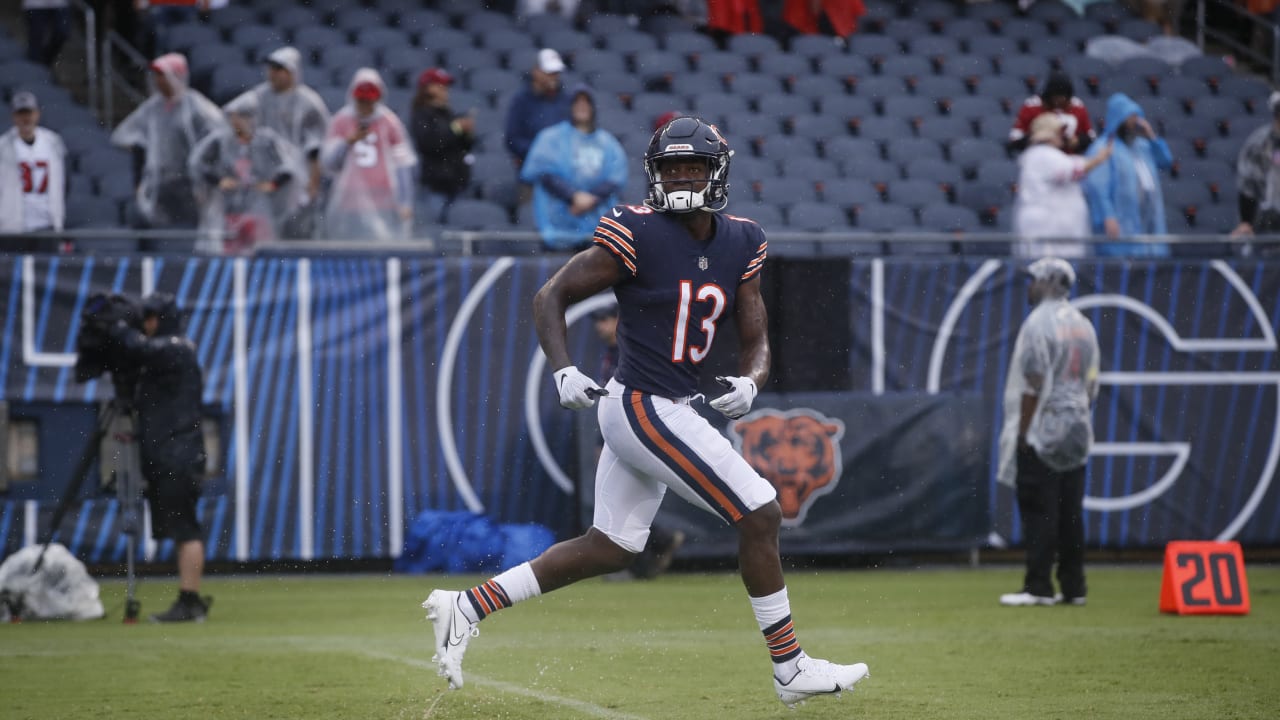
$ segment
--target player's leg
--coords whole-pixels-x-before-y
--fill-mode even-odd
[[[150,616],[153,622],[202,622],[208,615],[211,598],[199,596],[204,564],[204,542],[196,511],[200,485],[197,475],[174,477],[175,473],[152,466],[146,496],[152,512],[152,535],[157,540],[171,538],[175,544],[179,584],[178,597],[168,611]]]
[[[666,490],[665,486],[628,466],[605,444],[597,468],[593,527],[581,536],[554,545],[535,559],[508,570],[480,585],[462,592],[435,589],[423,604],[433,625],[436,661],[441,675],[447,678],[451,688],[463,686],[461,666],[470,638],[478,634],[478,623],[494,612],[583,579],[618,571],[630,565],[636,553],[644,547],[651,524]],[[601,418],[602,430],[607,441],[609,424],[605,418],[610,409],[602,399]]]
[[[690,406],[630,391],[624,396],[622,405],[631,433],[618,436],[615,451],[631,466],[638,467],[667,484],[683,498],[734,525],[739,532],[740,572],[772,661],[775,689],[782,702],[792,705],[819,694],[833,694],[850,688],[869,673],[865,664],[839,665],[807,656],[801,648],[792,623],[790,607],[778,550],[781,515],[774,489],[733,448],[729,441]]]
[[[1014,606],[1053,605],[1052,569],[1056,542],[1056,504],[1052,502],[1051,473],[1032,448],[1018,449],[1017,461],[1016,495],[1026,551],[1024,582],[1021,592],[1004,594],[1000,599],[1001,605]]]
[[[1076,605],[1084,605],[1087,592],[1084,568],[1084,548],[1085,538],[1083,518],[1083,505],[1085,470],[1084,466],[1058,475],[1060,479],[1057,547],[1058,551],[1058,562],[1057,577],[1064,602]]]

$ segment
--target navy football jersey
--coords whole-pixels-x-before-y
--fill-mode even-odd
[[[693,238],[676,217],[641,206],[620,205],[601,217],[592,241],[607,250],[629,275],[613,288],[619,304],[618,345],[621,353],[616,377],[625,386],[672,399],[696,393],[700,364],[707,356],[721,326],[733,321],[737,287],[759,274],[767,254],[767,243],[761,227],[752,220],[721,214],[715,215],[713,235],[706,243]]]

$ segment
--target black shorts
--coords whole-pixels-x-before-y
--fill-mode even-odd
[[[203,533],[198,521],[196,506],[201,490],[200,473],[188,470],[177,472],[152,466],[146,471],[147,487],[144,495],[150,506],[152,518],[152,537],[157,540],[172,539],[179,544],[190,541],[203,539]]]

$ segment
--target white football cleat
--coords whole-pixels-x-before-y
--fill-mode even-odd
[[[797,660],[797,674],[785,683],[774,676],[774,687],[780,701],[788,707],[793,707],[814,696],[832,694],[839,696],[843,691],[852,690],[854,685],[870,674],[867,664],[838,665],[825,660],[802,656]]]
[[[1004,606],[1050,606],[1055,605],[1058,601],[1055,597],[1043,596],[1037,596],[1024,591],[1017,593],[1007,593],[1000,596],[1000,604]]]
[[[460,689],[464,683],[461,666],[469,640],[479,634],[478,624],[470,621],[462,611],[460,604],[463,593],[455,591],[433,590],[421,606],[427,610],[427,619],[433,623],[435,650],[432,661],[438,663],[438,675],[447,679],[450,689]]]

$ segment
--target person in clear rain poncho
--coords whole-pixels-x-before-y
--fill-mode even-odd
[[[134,223],[154,227],[194,228],[199,220],[193,181],[189,173],[188,159],[193,148],[208,135],[227,128],[222,113],[217,106],[197,91],[188,87],[189,73],[186,59],[182,54],[170,53],[156,58],[150,66],[153,92],[150,97],[121,122],[110,137],[113,144],[133,150],[135,160],[136,204],[137,217],[131,219]]]
[[[250,96],[257,102],[256,120],[258,128],[269,128],[296,146],[302,154],[308,170],[305,183],[300,184],[299,209],[286,232],[289,236],[309,236],[312,222],[310,210],[320,203],[322,172],[320,161],[320,151],[330,119],[329,111],[319,94],[304,83],[300,51],[287,45],[272,51],[266,58],[266,81],[255,86],[234,100],[232,104]]]
[[[418,161],[410,139],[400,119],[380,101],[385,95],[385,86],[378,72],[370,68],[357,69],[350,85],[350,102],[335,114],[331,120],[321,154],[322,165],[334,177],[327,206],[326,220],[328,236],[334,239],[369,239],[385,240],[404,238],[413,218],[413,170]]]
[[[1026,544],[1026,572],[1022,591],[1000,596],[1002,606],[1054,605],[1060,601],[1082,606],[1085,601],[1083,501],[1086,463],[1093,443],[1092,410],[1099,391],[1099,348],[1093,325],[1067,299],[1076,278],[1073,268],[1063,259],[1048,256],[1030,264],[1026,271],[1032,280],[1027,294],[1034,308],[1023,323],[1016,339],[1003,399],[1004,420],[1000,438],[999,482],[1015,488]],[[1052,571],[1056,559],[1060,595],[1053,592]]]
[[[300,157],[294,145],[269,128],[257,127],[258,109],[254,95],[246,94],[227,104],[226,112],[231,128],[210,135],[195,148],[189,159],[189,172],[196,182],[196,192],[201,208],[201,238],[204,249],[215,252],[240,253],[249,252],[257,243],[277,238],[282,221],[297,204],[302,188],[300,180],[305,176]]]

